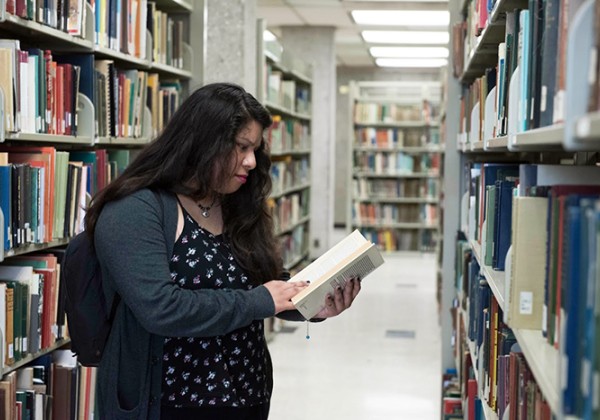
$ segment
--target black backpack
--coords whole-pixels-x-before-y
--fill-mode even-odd
[[[104,347],[109,335],[112,323],[120,298],[118,294],[114,297],[112,306],[108,308],[103,290],[101,269],[92,244],[92,239],[86,232],[82,232],[70,240],[65,252],[61,265],[61,282],[65,289],[65,308],[72,351],[76,354],[79,362],[85,366],[98,366],[102,357]]]
[[[86,232],[82,232],[70,240],[63,257],[61,264],[61,279],[65,292],[64,301],[72,352],[76,354],[81,365],[94,367],[99,366],[120,298],[117,293],[110,308],[107,305],[103,290],[101,269],[93,246],[92,239]],[[163,204],[159,194],[153,191],[160,205],[162,210]]]

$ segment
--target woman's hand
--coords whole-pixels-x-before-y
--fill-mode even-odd
[[[320,319],[333,317],[340,314],[340,313],[349,308],[361,289],[361,283],[359,278],[351,278],[346,283],[344,289],[338,288],[333,295],[329,295],[326,299],[324,308],[314,317]]]
[[[291,302],[291,298],[303,290],[308,286],[309,282],[288,282],[280,280],[273,280],[263,284],[270,293],[275,305],[275,315],[283,311],[296,309]]]

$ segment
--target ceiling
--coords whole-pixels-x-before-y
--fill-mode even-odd
[[[360,32],[367,29],[386,30],[433,30],[425,27],[375,26],[357,25],[352,18],[351,10],[448,10],[448,2],[437,0],[413,1],[389,0],[257,0],[257,17],[265,20],[268,29],[279,37],[281,33],[281,26],[332,26],[336,27],[335,42],[337,61],[339,66],[364,67],[375,66],[375,61],[369,52],[369,48],[378,44],[367,44],[363,39]],[[444,27],[435,30],[448,31]]]

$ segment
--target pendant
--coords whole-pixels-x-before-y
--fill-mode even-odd
[[[209,213],[209,209],[203,209],[201,213],[201,215],[205,218],[209,218],[210,214]]]

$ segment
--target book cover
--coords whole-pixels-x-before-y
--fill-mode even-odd
[[[545,0],[544,32],[542,50],[542,63],[540,107],[540,127],[548,126],[553,124],[554,97],[556,85],[557,69],[558,39],[560,4],[560,0]]]
[[[494,237],[493,249],[492,266],[495,270],[503,271],[505,267],[505,261],[506,255],[510,246],[511,238],[511,231],[510,231],[512,216],[512,193],[515,183],[512,181],[496,181],[496,207]]]
[[[519,15],[520,22],[519,27],[518,61],[521,77],[519,89],[518,108],[518,132],[522,132],[528,129],[528,115],[527,115],[529,96],[530,70],[530,51],[531,47],[530,34],[530,15],[529,10],[523,10]]]
[[[362,280],[373,271],[384,263],[383,257],[377,247],[366,239],[360,232],[356,230],[345,238],[308,266],[292,277],[289,281],[308,281],[312,282],[307,288],[292,298],[292,302],[298,311],[307,319],[311,319],[323,308],[328,294],[333,294],[338,286],[343,288],[348,280],[353,277],[357,277]]]
[[[3,216],[2,237],[4,241],[4,251],[9,250],[12,246],[12,210],[12,198],[11,200],[12,192],[11,182],[12,176],[12,167],[9,165],[2,165],[0,168],[0,206]]]
[[[543,197],[514,197],[512,227],[512,265],[508,274],[510,278],[505,295],[507,297],[505,309],[506,322],[511,328],[528,329],[541,329],[544,298],[545,264],[545,249],[547,237],[547,221],[548,199]]]
[[[529,129],[537,128],[539,126],[540,114],[541,75],[542,71],[541,65],[542,57],[543,36],[544,24],[544,5],[545,1],[539,0],[530,0],[529,8],[531,21],[530,28],[531,33],[530,36],[531,44],[530,55],[531,71],[529,87],[528,116],[527,115]]]

